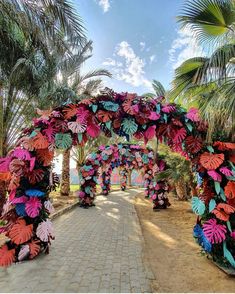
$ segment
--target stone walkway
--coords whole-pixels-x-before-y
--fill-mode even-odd
[[[108,197],[98,196],[96,202],[96,207],[89,209],[76,208],[69,212],[57,218],[54,223],[56,238],[51,247],[50,254],[46,255],[42,254],[37,259],[14,265],[6,269],[0,269],[0,292],[151,292],[148,269],[143,262],[142,255],[142,244],[143,240],[139,223],[134,207],[131,200],[140,190],[134,189],[124,192],[119,191],[111,193]]]

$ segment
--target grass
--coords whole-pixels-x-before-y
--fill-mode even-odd
[[[70,191],[72,192],[76,191],[80,189],[80,185],[76,184],[72,184],[71,186],[70,184]],[[115,189],[120,188],[120,185],[118,184],[114,184],[116,185],[111,185],[111,189]],[[97,189],[101,189],[100,185],[97,185]],[[58,191],[60,191],[59,187],[57,190]]]

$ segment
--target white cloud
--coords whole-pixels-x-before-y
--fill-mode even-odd
[[[145,42],[141,42],[139,43],[141,51],[143,51],[146,45],[146,43]]]
[[[104,13],[108,12],[108,11],[110,8],[110,1],[108,0],[99,0],[98,4],[102,7]]]
[[[144,69],[145,63],[143,59],[136,55],[132,47],[126,41],[122,41],[116,46],[114,55],[117,59],[121,59],[122,62],[109,58],[104,61],[103,65],[108,65],[112,67],[112,71],[116,74],[116,78],[125,82],[135,87],[144,86],[149,89],[152,89],[151,83],[146,77]]]
[[[148,58],[150,59],[150,63],[151,65],[156,58],[156,55],[152,55]]]
[[[123,63],[117,61],[111,58],[107,58],[102,64],[102,65],[107,66],[113,66],[122,67],[123,65]]]
[[[179,66],[186,60],[190,58],[199,56],[203,56],[205,55],[203,52],[201,47],[196,43],[195,39],[192,34],[192,32],[188,29],[184,29],[182,30],[178,30],[177,33],[177,38],[173,40],[171,47],[168,52],[169,54],[169,60],[172,65],[173,69],[175,69]]]

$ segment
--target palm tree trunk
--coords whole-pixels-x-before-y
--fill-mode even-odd
[[[183,180],[179,180],[179,181],[175,183],[176,192],[178,197],[178,200],[187,200],[187,191],[185,182]]]
[[[3,97],[2,88],[0,84],[0,157],[2,157],[6,156],[6,150],[5,139],[4,120],[3,99]],[[0,180],[0,215],[1,215],[4,203],[5,203],[6,199],[7,190],[6,183],[5,181]]]
[[[132,183],[131,178],[132,172],[133,171],[129,170],[128,175],[128,179],[129,187],[132,187]]]
[[[61,183],[60,192],[61,196],[69,196],[70,192],[70,149],[68,149],[64,151],[63,155],[62,170]]]

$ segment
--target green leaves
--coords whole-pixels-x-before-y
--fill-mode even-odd
[[[71,147],[72,143],[72,138],[70,134],[57,133],[55,136],[55,144],[57,148],[62,149],[69,149],[67,148]]]
[[[197,214],[198,215],[202,215],[205,211],[205,203],[199,199],[200,198],[194,196],[193,198],[192,196],[192,208],[193,212]]]
[[[129,135],[130,135],[134,134],[137,130],[138,129],[138,125],[136,124],[134,119],[129,119],[125,118],[122,123],[121,126],[122,124],[122,128],[125,133]]]
[[[195,35],[199,41],[205,41],[218,39],[218,37],[222,36],[228,32],[229,32],[229,28],[233,23],[235,18],[235,14],[233,5],[233,1],[209,0],[197,0],[195,1],[190,1],[186,2],[182,15],[178,17],[178,21],[181,23],[182,27],[189,26],[193,30]]]

